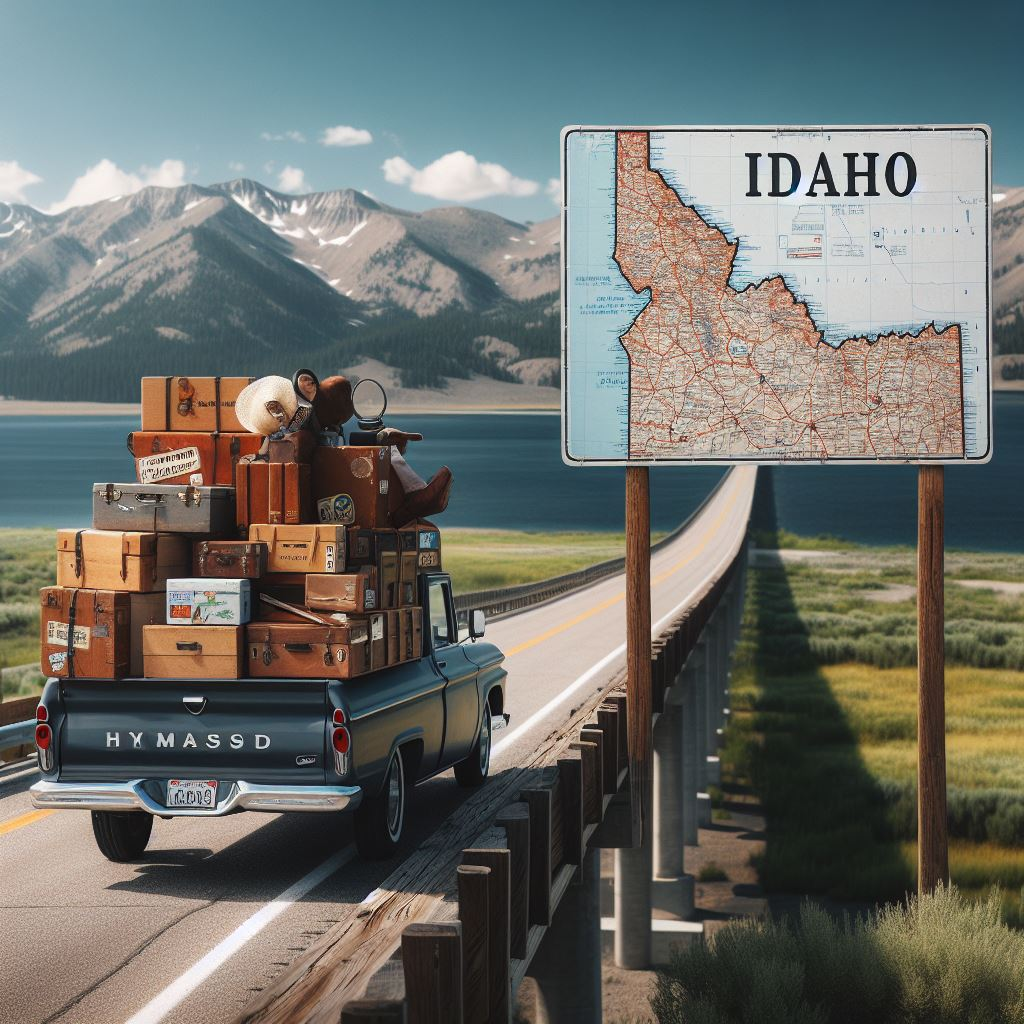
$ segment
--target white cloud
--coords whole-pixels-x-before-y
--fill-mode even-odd
[[[481,163],[473,156],[463,151],[456,151],[444,155],[421,169],[416,168],[403,158],[398,156],[387,159],[382,166],[385,178],[391,184],[406,185],[415,193],[443,200],[470,201],[501,195],[520,197],[534,195],[539,189],[538,182],[517,178],[502,166],[494,163]]]
[[[297,193],[303,193],[312,191],[304,176],[304,172],[299,168],[286,165],[278,175],[278,187],[282,192]]]
[[[143,166],[137,174],[122,170],[111,160],[104,158],[75,180],[64,199],[52,205],[46,212],[58,213],[72,207],[87,205],[109,198],[131,194],[147,186],[178,187],[185,184],[185,164],[182,160],[166,159],[156,168]]]
[[[295,130],[288,130],[278,133],[273,133],[265,131],[260,133],[260,139],[264,141],[278,142],[283,141],[289,141],[299,143],[306,143],[306,138],[302,132]]]
[[[238,161],[228,161],[228,168],[233,172],[239,174],[245,172],[245,164]]]
[[[562,199],[562,188],[560,179],[554,178],[550,178],[544,191],[556,206],[561,205]]]
[[[373,136],[368,130],[342,125],[338,125],[324,130],[320,139],[321,145],[336,147],[349,147],[370,144],[373,140]]]
[[[40,183],[43,179],[32,172],[20,166],[17,161],[0,161],[0,201],[23,203],[28,201],[24,193],[25,189],[35,184]]]

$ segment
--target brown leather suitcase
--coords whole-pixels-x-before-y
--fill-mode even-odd
[[[422,655],[422,609],[418,607],[398,609],[398,621],[400,652],[400,661],[419,659]]]
[[[379,607],[383,609],[398,607],[400,603],[398,538],[397,531],[379,528],[376,532],[376,562],[378,586]]]
[[[187,575],[191,562],[191,538],[174,534],[146,532],[60,529],[57,533],[57,586],[124,592],[152,592],[164,590],[168,578]]]
[[[128,447],[135,458],[137,478],[141,483],[150,484],[192,483],[204,486],[233,486],[236,466],[243,457],[257,455],[264,439],[259,435],[248,433],[228,433],[137,431],[128,435]]]
[[[384,611],[385,624],[386,660],[389,666],[398,664],[402,659],[402,652],[400,640],[400,611]]]
[[[249,529],[249,541],[261,541],[267,544],[268,552],[267,570],[269,574],[284,573],[344,573],[346,563],[346,532],[344,527],[329,525],[284,525],[254,524]]]
[[[371,657],[367,622],[356,619],[350,619],[344,622],[319,625],[312,623],[281,623],[271,622],[251,623],[246,628],[246,649],[249,675],[255,677],[290,678],[331,678],[346,679],[371,671]]]
[[[243,432],[245,428],[241,426],[234,411],[235,403],[240,392],[256,378],[249,377],[176,377],[143,377],[141,387],[141,430],[146,431],[172,431]]]
[[[356,526],[347,527],[347,547],[346,556],[348,568],[354,568],[366,565],[376,566],[377,550],[377,531]]]
[[[417,571],[440,569],[442,565],[441,558],[441,533],[436,525],[426,520],[418,520],[399,528],[399,549],[404,552],[415,552]]]
[[[208,679],[213,678],[239,679],[244,676],[244,626],[209,626],[148,625],[143,628],[144,675],[148,678]]]
[[[40,591],[41,608],[40,625],[41,671],[46,675],[61,678],[84,677],[102,679],[119,679],[129,674],[131,662],[130,597],[127,592],[55,587],[47,587]]]
[[[239,464],[236,479],[236,515],[240,537],[248,536],[248,527],[255,524],[294,525],[313,522],[310,488],[310,466],[296,463],[251,462]]]
[[[389,526],[388,509],[389,479],[391,466],[389,446],[353,446],[337,447],[319,446],[313,451],[312,462],[313,494],[320,520],[370,528],[380,528]]]
[[[374,566],[366,566],[352,572],[341,574],[320,574],[310,573],[305,576],[304,604],[307,608],[328,612],[361,613],[374,610],[379,606],[377,594],[377,572]]]
[[[261,542],[212,540],[196,542],[193,549],[193,575],[198,577],[259,579],[267,572],[267,545]]]

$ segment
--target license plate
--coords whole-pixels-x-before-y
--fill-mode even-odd
[[[208,808],[212,809],[216,805],[217,781],[179,780],[168,780],[166,806],[171,807]]]

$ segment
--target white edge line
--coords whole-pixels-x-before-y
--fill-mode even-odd
[[[129,1020],[126,1024],[156,1024],[193,992],[222,965],[277,917],[355,857],[355,847],[351,844],[326,860],[248,918],[183,974],[159,993]]]
[[[588,669],[559,694],[535,712],[509,733],[492,748],[492,756],[496,756],[509,745],[547,716],[561,704],[589,682],[605,667],[625,652],[626,646],[624,642],[610,652]],[[699,585],[691,590],[687,595],[652,626],[652,639],[658,635],[663,627],[681,610],[689,604],[699,589]],[[730,548],[726,555],[719,561],[710,575],[716,575],[723,564],[727,563],[736,553],[736,549]],[[702,579],[701,584],[709,577],[705,575]]]

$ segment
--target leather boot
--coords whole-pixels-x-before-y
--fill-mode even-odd
[[[391,524],[393,528],[398,529],[415,520],[439,514],[446,509],[453,478],[449,467],[441,467],[424,487],[415,491],[407,493],[403,501],[391,515]]]

